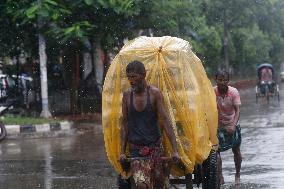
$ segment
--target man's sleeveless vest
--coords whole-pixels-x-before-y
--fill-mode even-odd
[[[160,129],[158,125],[158,119],[157,112],[155,112],[151,104],[150,98],[149,87],[147,87],[147,103],[145,109],[142,111],[137,111],[134,106],[133,98],[134,94],[132,90],[131,92],[130,99],[130,107],[128,113],[128,139],[131,144],[142,146],[149,146],[154,144],[160,139],[161,135]]]

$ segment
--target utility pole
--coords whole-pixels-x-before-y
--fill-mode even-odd
[[[46,51],[46,41],[41,31],[43,24],[43,20],[39,15],[38,17],[38,31],[39,53],[40,68],[41,86],[41,95],[42,107],[42,111],[40,115],[42,117],[47,118],[51,117],[51,114],[49,110],[48,103],[48,94],[47,75],[47,71],[46,64],[47,60]],[[39,7],[41,7],[41,0],[38,0]]]

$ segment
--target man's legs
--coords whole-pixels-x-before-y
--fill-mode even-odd
[[[241,156],[240,146],[238,146],[233,148],[232,149],[232,150],[234,154],[234,159],[236,172],[235,177],[235,182],[238,183],[240,182],[240,172],[242,160],[242,154]]]
[[[138,182],[137,184],[136,182],[136,189],[148,189],[147,184]]]
[[[136,187],[134,188],[139,189],[152,189],[151,182],[151,170],[150,161],[148,160],[133,160],[135,161],[131,162],[131,169],[133,176],[133,177]]]
[[[152,169],[153,177],[153,184],[154,189],[163,189],[168,185],[170,170],[169,164],[164,162],[158,162],[160,163],[156,163],[153,170]]]
[[[226,182],[224,182],[224,178],[222,172],[222,161],[220,152],[218,152],[217,161],[219,173],[220,180],[220,184],[222,185]]]

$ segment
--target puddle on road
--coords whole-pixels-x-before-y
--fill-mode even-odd
[[[268,185],[263,184],[247,183],[245,184],[241,183],[238,185],[237,185],[233,183],[232,184],[228,183],[230,184],[226,184],[221,187],[221,189],[273,189]]]

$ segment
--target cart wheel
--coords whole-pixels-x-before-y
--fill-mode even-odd
[[[277,83],[276,88],[276,93],[278,101],[279,102],[280,102],[280,98],[279,85]]]
[[[203,164],[204,179],[202,185],[202,189],[220,189],[220,170],[218,161],[218,152],[214,151],[211,151],[209,156],[208,158]]]
[[[4,124],[2,123],[4,122],[0,122],[0,141],[3,140],[6,136],[7,132]]]
[[[269,97],[269,93],[270,91],[268,86],[266,83],[265,88],[265,96],[264,96],[267,102],[268,105],[269,103],[269,99],[270,101]]]
[[[255,87],[256,103],[258,103],[259,93],[258,95],[259,91],[258,86]]]
[[[270,98],[268,93],[266,93],[266,96],[267,104],[269,104]]]
[[[197,164],[194,169],[194,176],[193,183],[195,183],[199,189],[200,184],[202,184],[203,179],[202,166],[201,164]]]
[[[118,187],[118,189],[131,189],[131,184],[130,179],[123,179],[120,174],[117,179]]]

